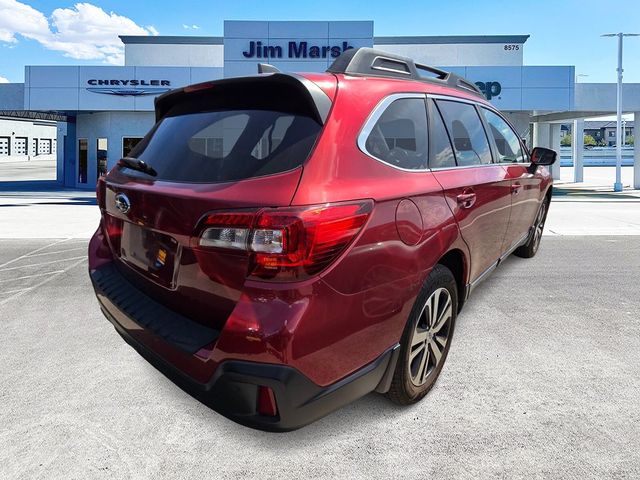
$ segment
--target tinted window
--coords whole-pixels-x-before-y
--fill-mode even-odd
[[[453,151],[447,131],[440,113],[434,103],[430,99],[430,139],[431,153],[429,166],[432,168],[442,168],[453,167],[456,165]]]
[[[425,102],[419,98],[406,98],[393,101],[376,122],[366,140],[365,148],[368,153],[384,162],[397,167],[407,169],[425,169],[427,165],[427,126]]]
[[[484,114],[495,142],[499,157],[498,162],[509,162],[513,163],[520,162],[524,162],[523,152],[518,137],[508,124],[499,116],[495,113],[489,110],[482,108]]]
[[[492,160],[491,153],[487,137],[480,119],[474,105],[458,102],[437,100],[437,104],[441,112],[451,138],[456,156],[457,166],[465,166],[479,164],[489,164]]]
[[[322,126],[309,117],[270,110],[222,110],[165,117],[152,130],[131,152],[129,156],[143,160],[156,170],[158,179],[172,181],[211,183],[243,179],[282,172],[299,166],[307,159]],[[128,173],[137,176],[141,173],[127,169]]]

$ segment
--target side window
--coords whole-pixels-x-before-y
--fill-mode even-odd
[[[452,140],[458,166],[464,166],[484,164],[490,164],[492,161],[491,153],[487,137],[479,116],[474,106],[470,104],[453,101],[441,100],[436,101],[441,112],[449,133]]]
[[[447,168],[456,166],[455,158],[449,137],[442,117],[435,104],[431,99],[429,101],[430,149],[430,159],[429,164],[430,168]]]
[[[520,163],[524,162],[524,157],[521,145],[517,135],[505,121],[497,114],[487,109],[482,108],[483,113],[489,126],[492,135],[498,152],[498,162]]]
[[[418,169],[425,169],[427,165],[427,119],[425,101],[421,98],[402,98],[394,101],[389,105],[373,126],[366,139],[364,147],[367,153],[384,162],[396,167],[413,170]]]

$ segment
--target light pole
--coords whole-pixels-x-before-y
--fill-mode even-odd
[[[619,192],[623,190],[621,178],[622,150],[622,133],[621,129],[622,111],[622,86],[623,70],[622,66],[623,50],[623,38],[630,36],[640,36],[640,34],[632,33],[621,33],[603,34],[602,37],[618,37],[618,43],[617,96],[616,151],[616,180],[614,184],[614,191]]]

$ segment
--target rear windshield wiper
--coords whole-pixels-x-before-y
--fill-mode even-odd
[[[154,168],[149,165],[142,160],[136,158],[130,157],[124,157],[119,160],[119,165],[136,170],[137,170],[152,176],[158,175]]]

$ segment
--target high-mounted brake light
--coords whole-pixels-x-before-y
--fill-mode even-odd
[[[204,82],[197,84],[187,86],[183,88],[184,93],[189,93],[197,91],[204,90],[211,88],[214,84],[214,83],[210,81],[208,82]]]
[[[279,281],[293,281],[300,280],[319,273],[338,257],[357,235],[365,224],[373,206],[373,202],[368,200],[351,203],[341,203],[299,207],[274,208],[264,209],[256,213],[247,212],[233,213],[214,213],[206,217],[203,229],[198,241],[199,246],[238,250],[244,250],[250,254],[250,277],[266,280]]]

